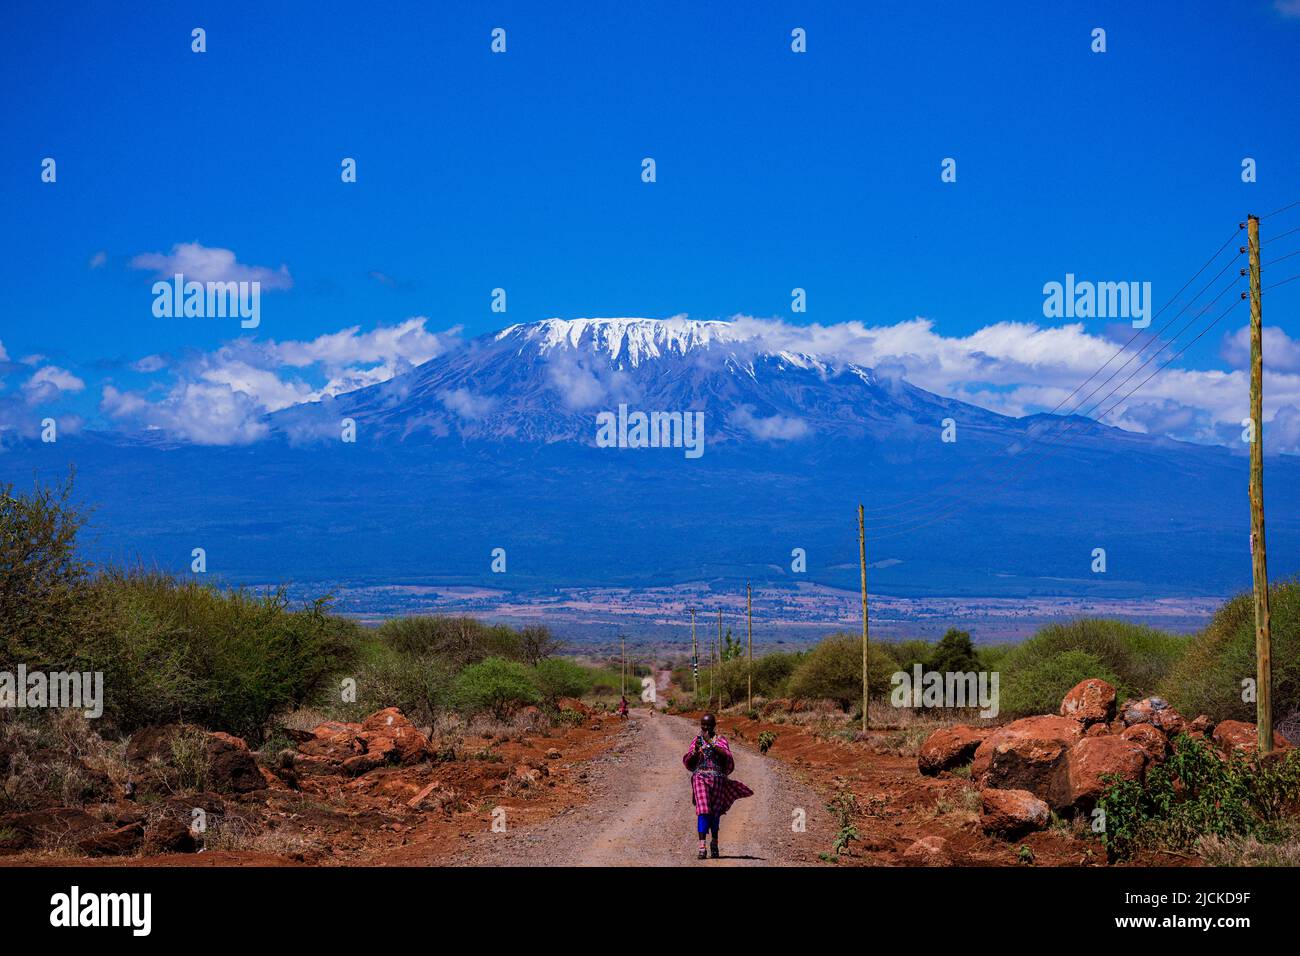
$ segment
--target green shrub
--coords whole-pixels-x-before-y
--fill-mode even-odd
[[[1256,676],[1253,596],[1248,592],[1233,597],[1220,608],[1205,629],[1192,639],[1185,655],[1162,684],[1161,691],[1171,704],[1188,716],[1204,713],[1216,720],[1235,719],[1253,722],[1255,718],[1255,703],[1242,701],[1242,679]],[[1291,579],[1270,586],[1270,603],[1274,715],[1279,720],[1300,710],[1300,580]]]
[[[1012,666],[1005,665],[1000,680],[1000,712],[1007,716],[1019,716],[1058,713],[1063,696],[1073,687],[1083,680],[1096,677],[1118,686],[1119,678],[1095,655],[1082,650],[1068,650],[1034,660],[1021,659]]]
[[[426,653],[401,653],[373,633],[359,641],[354,667],[333,675],[313,701],[313,707],[336,719],[356,721],[387,707],[396,707],[418,725],[431,725],[440,713],[453,707],[452,687],[455,675],[450,664],[439,656]],[[356,683],[355,701],[342,702],[340,682],[344,677],[352,677]]]
[[[291,610],[283,590],[260,594],[239,590],[222,591],[191,581],[177,580],[161,574],[110,571],[95,580],[94,589],[114,624],[94,637],[82,650],[87,665],[106,672],[107,714],[125,731],[145,724],[181,720],[230,732],[259,743],[274,712],[299,707],[323,685],[325,679],[352,660],[359,632],[355,623],[327,614],[325,598],[298,610]]]
[[[1001,652],[985,649],[979,655],[985,664],[1002,653],[995,669],[1000,672],[1001,713],[1011,716],[1056,712],[1065,693],[1075,684],[1088,677],[1104,679],[1115,686],[1120,699],[1142,697],[1154,693],[1186,649],[1188,639],[1149,628],[1117,620],[1081,619],[1067,623],[1050,625],[1010,651]]]
[[[591,689],[592,679],[590,671],[573,661],[562,658],[547,658],[537,662],[532,669],[532,677],[534,685],[541,699],[548,704],[553,704],[559,697],[580,697]]]
[[[795,698],[835,700],[845,711],[862,699],[862,638],[846,634],[833,634],[825,639],[809,652],[798,665],[789,679],[789,694]],[[878,642],[868,644],[869,682],[871,697],[876,698],[885,697],[891,689],[890,675],[899,669],[894,659]]]
[[[457,671],[491,657],[525,660],[524,643],[519,633],[504,625],[490,625],[468,617],[416,615],[386,620],[378,629],[378,636],[402,654],[438,656]]]
[[[1288,830],[1280,824],[1284,810],[1300,796],[1300,751],[1290,751],[1262,763],[1234,753],[1223,759],[1209,744],[1181,734],[1175,741],[1175,754],[1147,771],[1145,783],[1128,780],[1114,780],[1097,804],[1105,816],[1104,842],[1113,858],[1125,858],[1141,847],[1180,849],[1193,848],[1202,837],[1251,838],[1270,843],[1285,837]]]
[[[954,629],[949,629],[933,650],[926,669],[943,673],[957,673],[978,672],[980,668],[980,661],[974,649],[969,632]]]
[[[489,658],[467,667],[458,674],[454,683],[454,697],[460,707],[471,713],[489,711],[498,718],[504,718],[520,707],[536,703],[539,698],[529,669],[519,662],[498,658]]]

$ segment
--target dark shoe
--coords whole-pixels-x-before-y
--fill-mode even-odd
[[[720,854],[719,853],[718,843],[714,841],[710,843],[709,853],[712,859],[718,859]]]
[[[698,852],[698,859],[702,860],[707,859],[707,852],[705,848],[701,847]]]

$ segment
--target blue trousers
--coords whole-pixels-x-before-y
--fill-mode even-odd
[[[720,815],[715,813],[713,814],[698,814],[697,827],[699,837],[702,841],[707,834],[711,834],[713,841],[716,842],[718,838]]]

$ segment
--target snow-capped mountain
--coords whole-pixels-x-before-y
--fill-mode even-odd
[[[532,322],[485,335],[383,383],[269,416],[273,439],[238,448],[74,438],[13,451],[5,460],[12,474],[61,477],[76,463],[79,494],[97,505],[94,529],[106,555],[183,570],[199,545],[226,581],[457,584],[505,590],[710,581],[724,589],[751,581],[857,587],[856,506],[865,503],[873,587],[884,594],[997,595],[1219,595],[1248,585],[1246,459],[1230,451],[1151,438],[1091,422],[1040,415],[1017,420],[937,395],[868,368],[770,349],[731,323],[627,318]],[[1284,456],[1269,465],[1271,569],[1276,577],[1300,570],[1300,464]],[[601,442],[601,413],[701,414],[704,440],[696,457],[680,448]],[[493,573],[488,557],[499,547],[509,554],[507,573]],[[807,571],[790,566],[796,547],[807,555]],[[355,427],[356,442],[339,440],[345,422]],[[1106,571],[1094,571],[1097,548],[1106,551]]]
[[[420,442],[444,439],[596,443],[596,416],[624,405],[631,412],[702,412],[709,441],[716,445],[741,443],[782,444],[896,439],[909,429],[922,429],[936,440],[944,418],[957,420],[973,439],[991,430],[1022,432],[1029,424],[933,394],[900,379],[878,376],[873,369],[802,353],[767,349],[732,322],[665,319],[604,318],[545,321],[512,326],[479,338],[390,381],[336,397],[332,402],[294,407],[270,418],[275,427],[297,440],[319,433],[332,437],[342,416],[356,420],[363,442]],[[1081,435],[1104,429],[1088,424],[1076,429]]]

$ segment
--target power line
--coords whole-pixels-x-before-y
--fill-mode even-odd
[[[1300,200],[1296,200],[1265,215],[1258,217],[1261,221],[1300,205]]]
[[[1296,274],[1269,286],[1264,287],[1260,292],[1272,290],[1297,279],[1300,279],[1300,274]]]
[[[915,503],[933,504],[935,493],[942,493],[945,488],[969,479],[971,474],[954,476],[927,495],[914,496],[894,504],[865,509],[869,513],[886,513],[890,518],[914,509],[909,507]],[[1153,320],[1158,317],[1184,293],[1187,289],[1235,240],[1244,227],[1242,222],[1233,233],[1153,316]],[[1054,415],[1072,398],[1126,350],[1142,335],[1144,330],[1138,330],[1131,338],[1045,415]],[[1137,351],[1139,355],[1149,345],[1204,292],[1204,287],[1168,322],[1160,329]],[[1206,286],[1212,285],[1242,253],[1240,252]],[[1077,414],[1081,402],[1068,414]],[[1113,379],[1113,373],[1107,382]]]
[[[1269,261],[1262,264],[1261,268],[1269,266],[1276,263],[1300,254],[1300,249],[1292,252]]]
[[[1300,227],[1296,227],[1276,235],[1267,240],[1264,240],[1260,242],[1261,247],[1267,245],[1271,242],[1280,239],[1298,232],[1300,232]]]
[[[1184,354],[1188,348],[1207,333],[1243,301],[1239,299],[1234,302],[1169,359],[1120,399],[1099,415],[1095,421],[1099,423],[1153,378]],[[913,533],[951,516],[961,509],[962,503],[958,501],[957,505],[923,523],[886,532],[873,534],[873,541]],[[1067,443],[1057,442],[1049,446],[1049,452],[1037,460],[1034,464],[1040,464],[1062,449],[1068,447]],[[1074,420],[1055,438],[1059,438],[1079,423]]]
[[[1160,336],[1199,299],[1202,294],[1218,281],[1240,256],[1239,252],[1204,286],[1172,317],[1160,328],[1134,353],[1105,380],[1080,401],[1070,412],[1071,416],[1090,414],[1111,396],[1128,382],[1162,352],[1175,342],[1193,324],[1197,321],[1197,316],[1193,316],[1171,339],[1154,352],[1140,365],[1113,389],[1085,411],[1080,411],[1086,403],[1108,384],[1136,358],[1143,354],[1150,345],[1158,341]],[[936,495],[932,493],[927,500],[924,495],[920,500],[925,500],[925,505],[908,507],[889,515],[890,519],[902,517],[902,522],[896,521],[876,526],[873,531],[897,526],[910,519],[906,516],[911,512],[920,510],[925,506],[933,507],[936,499],[953,496],[942,492]],[[1054,428],[1059,432],[1063,422],[1048,425],[1036,435],[1029,436],[1030,443],[1038,442],[1053,436],[1044,434]],[[1234,287],[1235,281],[1230,283],[1200,309],[1200,314],[1204,313],[1228,291]],[[1011,467],[1028,459],[1018,456],[1010,462]],[[939,492],[951,482],[949,482],[939,488]],[[986,471],[984,477],[990,477]]]

